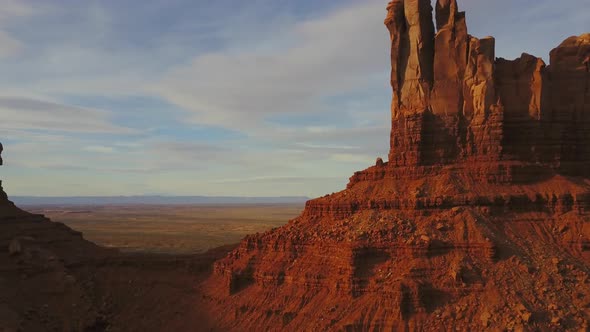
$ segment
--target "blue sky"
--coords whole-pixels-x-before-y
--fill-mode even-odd
[[[6,191],[12,195],[122,195],[145,194],[255,196],[303,195],[317,196],[343,189],[354,171],[366,168],[379,156],[386,158],[388,147],[390,89],[388,85],[389,59],[388,33],[382,23],[385,13],[386,0],[256,0],[246,1],[224,0],[116,0],[0,0],[0,139],[5,147],[2,175]],[[515,58],[525,51],[547,59],[549,51],[567,37],[590,31],[590,0],[497,0],[463,0],[458,5],[467,12],[469,32],[476,36],[496,36],[498,57]]]

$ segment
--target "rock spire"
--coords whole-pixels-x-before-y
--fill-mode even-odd
[[[390,1],[385,22],[391,37],[392,126],[389,159],[392,167],[437,165],[479,161],[516,161],[542,163],[546,166],[573,175],[587,174],[590,150],[590,38],[588,34],[569,38],[551,52],[550,63],[547,67],[542,59],[526,54],[514,60],[495,59],[494,37],[478,39],[468,34],[465,13],[459,11],[456,0],[439,0],[436,4],[436,34],[432,17],[432,8],[429,0]]]

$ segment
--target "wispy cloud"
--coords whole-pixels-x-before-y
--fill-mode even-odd
[[[101,153],[114,153],[115,151],[116,150],[112,147],[108,146],[92,145],[93,146],[88,146],[83,149],[90,152]]]
[[[230,178],[210,181],[214,184],[225,184],[248,183],[252,184],[269,183],[275,183],[279,182],[284,184],[287,183],[295,183],[295,184],[308,181],[340,180],[342,179],[335,177],[312,177],[314,176],[307,177],[285,176],[260,176],[256,177],[252,177]]]
[[[281,45],[280,47],[261,50],[253,48],[226,53],[217,52],[199,55],[188,65],[173,69],[153,87],[153,92],[161,95],[169,101],[193,112],[192,121],[196,123],[222,126],[244,131],[260,127],[266,116],[283,113],[325,112],[334,106],[321,101],[323,97],[345,93],[374,84],[373,75],[383,73],[382,78],[386,82],[387,46],[387,35],[381,23],[384,11],[382,1],[368,1],[338,10],[327,16],[295,24],[288,29],[283,29],[270,40],[261,43]],[[382,82],[382,92],[386,91]]]
[[[590,30],[590,22],[586,8],[590,7],[590,0],[566,0],[562,1],[544,0],[538,0],[533,2],[525,1],[503,0],[488,1],[482,0],[459,0],[459,7],[466,12],[469,32],[475,36],[480,37],[492,35],[496,38],[496,53],[497,57],[514,58],[519,57],[523,51],[548,60],[549,51],[570,35],[579,35]]]
[[[0,59],[2,58],[16,55],[21,50],[23,46],[21,42],[15,39],[9,35],[5,32],[0,30]]]
[[[0,128],[5,130],[14,129],[26,129],[43,130],[55,132],[98,133],[106,133],[129,134],[134,132],[133,130],[116,125],[108,120],[113,115],[107,111],[78,107],[69,105],[65,105],[53,102],[27,98],[13,97],[0,97],[0,117],[5,120],[0,122]]]
[[[43,5],[39,5],[35,6],[32,4],[25,1],[19,0],[0,0],[0,22],[4,22],[23,17],[31,16],[40,9]]]
[[[390,86],[388,82],[389,60],[388,34],[382,23],[387,0],[299,1],[258,0],[254,1],[229,0],[77,1],[0,0],[0,138],[5,144],[4,183],[12,194],[139,194],[147,192],[222,195],[318,195],[343,188],[351,173],[374,163],[376,156],[385,157],[388,147]],[[538,1],[532,3],[508,0],[461,0],[460,7],[466,11],[470,33],[476,36],[495,35],[498,56],[517,57],[523,51],[545,57],[565,36],[590,31],[586,11],[590,0]]]
[[[15,0],[0,0],[0,59],[17,55],[24,46],[23,43],[5,29],[5,24],[11,21],[20,19],[24,17],[30,17],[37,11],[34,7],[21,1]]]

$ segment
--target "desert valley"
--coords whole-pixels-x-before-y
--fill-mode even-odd
[[[494,37],[476,38],[468,33],[466,17],[455,0],[438,0],[433,8],[430,0],[393,0],[388,3],[384,22],[390,36],[392,90],[390,148],[387,160],[377,156],[375,164],[353,174],[344,190],[307,201],[304,206],[297,205],[60,207],[27,207],[28,213],[13,204],[0,188],[0,331],[497,331],[587,331],[590,324],[590,33],[569,37],[551,51],[548,63],[526,52],[514,61],[496,57]]]
[[[251,204],[179,205],[82,205],[65,205],[23,206],[28,212],[42,214],[53,221],[60,222],[84,234],[84,238],[101,246],[115,248],[125,252],[144,252],[170,254],[188,254],[201,253],[220,246],[237,243],[245,236],[282,226],[302,212],[303,204],[295,203],[274,204],[255,203]]]

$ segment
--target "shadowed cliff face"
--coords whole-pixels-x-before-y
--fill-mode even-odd
[[[74,231],[60,223],[54,223],[43,216],[28,213],[15,206],[8,198],[2,187],[0,182],[0,296],[0,330],[13,331],[21,330],[30,331],[55,330],[84,330],[93,326],[100,319],[100,314],[90,298],[93,290],[85,289],[85,284],[75,279],[80,276],[73,272],[71,266],[75,265],[79,266],[105,255],[106,250],[84,240],[81,233]],[[0,143],[0,155],[3,149]]]
[[[26,215],[27,213],[17,208],[12,202],[8,200],[8,196],[4,191],[2,185],[2,179],[0,179],[0,219],[3,218],[15,216],[19,216]],[[0,166],[2,166],[3,162],[2,158],[3,146],[0,142]]]
[[[22,210],[17,207],[9,200],[7,195],[2,186],[2,180],[0,177],[0,224],[2,221],[2,219],[11,218],[15,218],[29,215],[28,213]],[[3,148],[2,144],[0,142],[0,166],[4,165],[3,164],[2,156]]]
[[[202,254],[191,256],[155,255],[124,255],[115,250],[100,247],[84,239],[81,233],[73,230],[61,223],[51,221],[43,216],[25,212],[10,202],[0,185],[0,331],[209,331],[209,318],[193,305],[201,299],[201,294],[196,291],[195,282],[204,279],[211,269],[212,263],[228,252],[229,247],[221,247]]]
[[[7,200],[7,196],[5,192],[3,190],[2,185],[2,181],[0,178],[0,201],[3,200]],[[2,155],[3,150],[3,146],[1,142],[0,144],[0,166],[4,165],[3,164]]]
[[[590,317],[590,188],[588,168],[590,139],[590,34],[569,38],[551,52],[551,62],[547,67],[541,59],[525,54],[516,60],[495,59],[494,37],[478,38],[468,35],[465,16],[454,0],[438,0],[435,10],[436,32],[430,0],[396,0],[389,2],[385,23],[391,38],[392,132],[388,163],[378,158],[375,166],[355,173],[344,191],[308,201],[302,215],[279,229],[246,237],[237,249],[215,264],[214,275],[202,285],[206,294],[202,304],[223,330],[444,330],[521,329],[545,330],[587,328]]]

